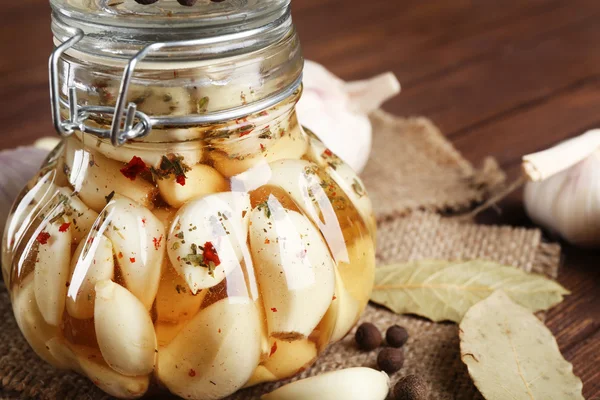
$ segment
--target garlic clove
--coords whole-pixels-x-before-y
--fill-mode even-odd
[[[336,287],[333,300],[329,309],[323,319],[324,330],[325,329],[331,332],[330,343],[336,342],[342,339],[352,328],[356,323],[360,317],[361,309],[359,302],[348,292],[340,275],[336,266]]]
[[[72,234],[73,243],[77,244],[88,234],[95,222],[98,216],[98,214],[83,203],[72,190],[62,187],[57,189],[58,191],[58,199],[65,199],[60,211],[65,213],[64,217],[71,223],[70,229]]]
[[[223,192],[229,190],[229,185],[226,179],[216,170],[209,166],[201,164],[193,165],[190,170],[186,172],[186,177],[184,185],[177,183],[176,177],[172,176],[164,179],[159,179],[157,182],[160,193],[164,200],[172,207],[179,208],[187,202],[195,198],[214,193]]]
[[[150,376],[129,376],[123,375],[115,371],[111,368],[102,360],[102,356],[97,350],[81,346],[72,345],[75,356],[81,370],[97,386],[106,393],[112,396],[122,399],[135,399],[141,397],[147,392],[150,382]]]
[[[242,388],[248,388],[262,383],[269,382],[277,381],[277,377],[271,372],[262,365],[259,365],[254,372],[250,379],[246,383]]]
[[[103,361],[102,356],[98,350],[82,346],[67,343],[64,339],[58,337],[54,337],[46,342],[47,347],[49,352],[64,365],[71,369],[89,377],[92,382],[107,394],[123,399],[133,399],[141,397],[147,392],[150,381],[149,376],[139,376],[131,377],[122,375],[112,369]]]
[[[65,369],[74,370],[80,374],[84,374],[83,370],[80,367],[78,362],[77,357],[69,347],[69,346],[65,340],[59,336],[54,336],[45,343],[45,345],[48,351],[61,364],[61,368]]]
[[[267,185],[277,187],[283,190],[313,223],[318,227],[326,242],[335,260],[347,260],[348,258],[345,241],[338,216],[324,186],[325,181],[319,176],[317,165],[306,160],[280,160],[270,164],[271,173]]]
[[[130,198],[148,208],[153,209],[152,201],[156,191],[155,186],[149,182],[139,178],[133,181],[126,177],[121,171],[125,166],[123,163],[107,158],[98,152],[89,148],[83,148],[81,142],[73,138],[66,139],[65,161],[70,171],[69,178],[70,183],[78,194],[80,199],[89,207],[99,213],[107,204],[106,198],[113,192]]]
[[[267,360],[262,365],[275,376],[277,380],[285,379],[294,375],[317,359],[317,348],[315,343],[305,339],[288,342],[271,338],[269,342],[271,351]]]
[[[175,323],[181,320],[186,320],[192,318],[199,310],[203,300],[208,290],[202,290],[194,295],[189,288],[187,283],[180,274],[178,274],[167,260],[163,268],[163,273],[156,297],[155,305],[158,321]]]
[[[59,368],[67,368],[70,366],[52,354],[46,346],[46,342],[57,335],[58,331],[58,327],[47,324],[38,306],[35,296],[34,279],[34,275],[29,275],[13,289],[12,304],[16,321],[23,335],[29,344],[38,356],[48,363]]]
[[[221,282],[228,273],[237,268],[247,252],[246,246],[250,205],[249,195],[245,193],[233,192],[226,192],[210,195],[190,201],[179,209],[171,226],[167,242],[167,248],[170,261],[174,268],[185,279],[193,295],[200,290],[212,287]],[[203,248],[209,245],[213,247],[216,254],[212,256],[212,260],[206,259]]]
[[[102,235],[98,236],[92,233],[89,241],[81,241],[73,256],[71,264],[71,276],[69,286],[67,292],[66,305],[67,311],[72,317],[80,319],[88,319],[93,318],[96,293],[95,288],[96,283],[103,280],[112,280],[114,276],[114,263],[113,246],[109,239]]]
[[[373,213],[373,207],[370,199],[367,194],[365,187],[362,181],[349,165],[344,162],[332,152],[326,148],[322,142],[314,138],[310,138],[310,155],[320,166],[324,167],[327,172],[340,187],[348,197],[357,209],[367,225],[372,236],[374,236],[376,229],[376,223]]]
[[[272,392],[262,396],[260,400],[337,400],[341,399],[350,400],[385,400],[389,392],[389,377],[383,372],[368,368],[360,367],[356,368],[349,368],[330,372],[290,383],[279,388]]]
[[[127,289],[142,301],[146,308],[150,309],[154,301],[158,289],[165,249],[165,229],[163,225],[154,215],[151,211],[132,200],[116,194],[106,207],[103,213],[108,224],[104,234],[111,240],[116,256],[116,260],[121,270]]]
[[[69,229],[63,230],[62,224],[49,223],[43,227],[38,235],[38,255],[35,263],[34,276],[35,297],[40,311],[48,325],[59,326],[64,310],[70,269],[72,236]],[[44,241],[40,240],[41,235],[47,236]]]
[[[109,366],[119,373],[128,376],[137,376],[149,374],[154,368],[157,346],[157,342],[152,321],[146,307],[131,293],[123,287],[109,280],[105,280],[97,283],[95,287],[96,293],[96,299],[94,309],[94,317],[95,329],[99,347],[103,357]]]
[[[223,175],[228,178],[242,173],[258,165],[284,159],[299,159],[304,155],[308,148],[308,142],[306,137],[299,126],[297,128],[290,130],[289,134],[284,135],[277,139],[266,140],[266,144],[255,142],[255,149],[246,155],[233,157],[231,152],[215,151],[210,152],[210,156],[214,163],[215,168]],[[249,140],[244,138],[242,141]]]
[[[243,387],[250,387],[260,383],[281,380],[293,376],[315,361],[317,357],[317,349],[316,344],[306,339],[289,342],[274,339],[270,339],[268,344],[270,350],[264,363],[258,366],[249,380]]]
[[[159,350],[157,372],[159,380],[173,393],[184,398],[204,399],[209,400],[222,398],[241,388],[248,380],[259,363],[260,355],[260,323],[258,313],[253,301],[243,297],[230,297],[221,300],[204,309],[192,319],[168,345]]]
[[[327,247],[320,234],[306,217],[296,212],[284,209],[275,197],[270,197],[267,203],[254,209],[251,214],[250,245],[258,280],[262,291],[269,336],[285,340],[295,340],[307,337],[312,332],[326,312],[332,300],[335,282],[334,264]]]
[[[113,146],[110,140],[96,139],[94,149],[108,159],[123,163],[127,163],[134,157],[138,157],[142,159],[146,165],[158,168],[165,154],[175,154],[179,157],[182,157],[183,161],[186,165],[195,165],[202,161],[204,154],[204,143],[198,140],[190,141],[199,137],[199,133],[193,129],[184,129],[162,130],[153,129],[150,135],[144,138],[144,142],[129,143],[127,146],[119,147]],[[76,131],[75,135],[82,143],[85,139],[84,134]],[[169,143],[169,138],[173,138],[174,142]],[[152,143],[153,141],[161,143]],[[160,151],[157,149],[160,145]]]

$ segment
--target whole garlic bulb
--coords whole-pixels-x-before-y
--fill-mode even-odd
[[[537,224],[559,235],[572,244],[587,248],[600,247],[600,130],[592,130],[580,136],[562,143],[550,149],[523,157],[523,168],[530,181],[525,186],[524,201],[527,214]]]
[[[312,131],[335,153],[353,168],[357,172],[362,171],[367,163],[371,147],[372,135],[372,129],[368,114],[375,110],[384,102],[400,92],[400,85],[395,76],[390,72],[366,80],[347,83],[331,73],[320,64],[306,60],[304,68],[304,90],[301,98],[297,106],[298,117],[301,124]]]

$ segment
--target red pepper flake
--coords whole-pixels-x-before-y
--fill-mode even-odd
[[[179,255],[177,258],[178,263],[179,262],[181,261],[181,257]]]
[[[194,369],[190,369],[188,373],[189,376],[191,377],[195,377],[196,375],[196,371]]]
[[[338,298],[334,295],[332,298],[332,301],[336,300]]]
[[[132,257],[129,259],[131,263],[135,263],[136,261],[137,260],[133,257]]]
[[[260,144],[261,152],[263,152],[267,149],[265,147],[262,143]]]
[[[146,165],[141,158],[137,156],[133,156],[132,158],[126,166],[119,171],[130,180],[134,181],[139,174],[147,170],[147,166]]]
[[[50,237],[50,234],[47,232],[43,231],[39,233],[36,239],[39,243],[43,245],[47,244],[48,241]]]
[[[215,248],[211,242],[206,242],[203,247],[204,247],[203,255],[205,262],[212,262],[215,266],[219,266],[221,262],[219,257]]]
[[[123,256],[122,252],[119,252],[118,254],[118,258],[123,258]]]
[[[66,222],[62,224],[61,225],[59,228],[59,232],[66,232],[69,228],[71,224]]]
[[[153,243],[156,250],[159,250],[160,245],[163,238],[163,235],[162,235],[157,239],[155,236],[153,239]]]
[[[261,111],[259,114],[259,116],[267,116],[268,114],[268,112],[266,111]]]
[[[270,352],[269,357],[273,356],[273,355],[277,350],[277,342],[274,342],[271,348]]]
[[[220,334],[222,332],[220,328],[219,327],[218,332]]]
[[[325,155],[330,157],[334,155],[333,154],[330,149],[326,149],[323,153]]]
[[[264,242],[264,244],[270,244],[270,241],[267,237]]]
[[[185,186],[186,182],[186,178],[185,175],[178,175],[176,178],[176,182],[182,186]]]
[[[270,311],[274,312],[278,312],[277,308],[274,307],[270,309],[272,310]]]
[[[147,221],[146,218],[142,218],[142,221],[141,221],[143,225],[144,226],[145,226]]]
[[[242,137],[247,135],[251,133],[252,131],[252,129],[251,129],[249,130],[248,130],[241,132],[239,136]]]

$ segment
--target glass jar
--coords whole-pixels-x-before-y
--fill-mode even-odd
[[[294,108],[301,94],[302,55],[290,15],[289,0],[201,0],[189,8],[170,0],[142,6],[133,0],[52,0],[54,38],[58,46],[51,60],[51,90],[55,127],[64,138],[14,205],[3,238],[2,269],[20,329],[37,354],[52,365],[85,374],[104,391],[119,398],[137,398],[156,390],[166,390],[188,399],[220,399],[245,386],[287,378],[311,365],[328,344],[341,339],[355,324],[368,301],[373,282],[375,226],[370,203],[362,183],[352,170],[298,123]]]

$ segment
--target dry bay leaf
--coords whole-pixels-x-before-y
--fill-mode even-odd
[[[516,304],[502,291],[497,291],[468,310],[460,324],[460,341],[461,359],[467,366],[472,379],[479,390],[487,400],[557,400],[582,399],[582,381],[572,373],[572,365],[562,357],[555,339],[547,327],[527,309]]]
[[[376,269],[374,290],[371,296],[371,301],[385,306],[398,314],[408,313],[422,316],[437,322],[445,320],[459,322],[469,308],[495,291],[501,289],[509,295],[512,300],[534,312],[548,309],[562,301],[564,295],[569,294],[567,290],[557,283],[540,275],[528,273],[520,269],[484,260],[476,260],[463,262],[439,260],[420,260],[407,263],[384,266]]]

